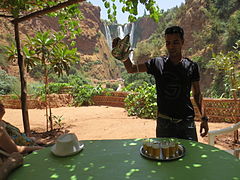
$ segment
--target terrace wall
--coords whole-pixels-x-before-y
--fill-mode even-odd
[[[203,98],[203,105],[210,120],[210,122],[229,122],[234,123],[240,121],[240,100],[228,99],[223,99]],[[124,100],[129,93],[127,92],[109,92],[108,94],[102,95],[93,96],[92,101],[93,99],[94,105],[100,105],[118,107],[124,107]],[[53,94],[49,96],[50,104],[52,108],[72,106],[73,102],[73,97],[69,94]],[[2,101],[6,108],[21,109],[21,104],[19,99],[13,99],[12,96],[1,96],[0,99]],[[35,99],[33,96],[28,96],[28,109],[40,108],[40,109],[45,107],[45,102],[39,99]],[[191,99],[193,103],[196,114],[196,120],[199,120],[200,115],[194,102],[193,99]]]

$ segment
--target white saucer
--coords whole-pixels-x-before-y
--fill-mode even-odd
[[[70,156],[78,153],[84,148],[84,144],[79,144],[79,149],[77,149],[77,150],[70,153],[63,153],[65,152],[60,153],[56,153],[56,144],[55,144],[51,147],[51,151],[54,155],[63,157],[66,156]]]

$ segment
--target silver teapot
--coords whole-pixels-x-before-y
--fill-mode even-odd
[[[130,48],[131,45],[129,41],[130,39],[130,35],[128,34],[122,39],[118,37],[114,39],[113,38],[112,46],[112,50],[111,52],[113,56],[117,59],[122,61],[123,60],[127,59],[132,50]]]

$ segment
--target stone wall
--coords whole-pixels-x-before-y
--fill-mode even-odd
[[[55,108],[62,107],[71,106],[73,102],[73,97],[69,94],[53,94],[49,95],[49,101],[50,107]],[[3,104],[4,104],[5,108],[17,109],[21,109],[21,102],[19,98],[14,97],[10,95],[3,95],[5,96],[0,96],[0,99]],[[32,96],[28,96],[27,99],[28,99],[27,102],[28,109],[34,109],[36,108],[41,109],[45,108],[45,102],[39,98],[35,98]]]
[[[203,105],[205,109],[210,122],[227,122],[234,123],[240,121],[240,100],[228,99],[221,99],[203,98]],[[116,107],[125,107],[124,99],[128,96],[128,92],[109,92],[105,94],[97,95],[92,97],[93,105],[100,105]],[[73,99],[72,95],[68,94],[51,94],[49,97],[50,106],[53,108],[73,106]],[[0,96],[0,99],[6,108],[20,109],[21,107],[20,99],[14,99],[13,96],[6,95],[4,96]],[[36,99],[32,96],[28,96],[28,109],[32,109],[37,108],[41,109],[45,108],[45,102],[39,99]],[[192,103],[193,103],[196,115],[196,120],[200,120],[200,115],[196,105],[194,102],[193,98],[191,98]]]

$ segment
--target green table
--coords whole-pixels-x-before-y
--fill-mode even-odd
[[[240,180],[240,160],[226,152],[209,145],[186,140],[179,140],[186,149],[185,157],[174,161],[162,162],[148,160],[140,155],[139,150],[142,144],[142,139],[129,139],[127,140],[105,140],[83,141],[85,145],[83,151],[76,155],[68,157],[56,157],[51,153],[50,148],[46,148],[26,156],[24,161],[24,165],[12,173],[9,178],[11,180],[16,179],[25,180],[23,179],[40,180],[52,179],[69,180],[67,179],[75,180],[79,179],[83,180],[100,179],[108,180],[125,179],[131,179],[144,180],[148,179],[169,180]]]

